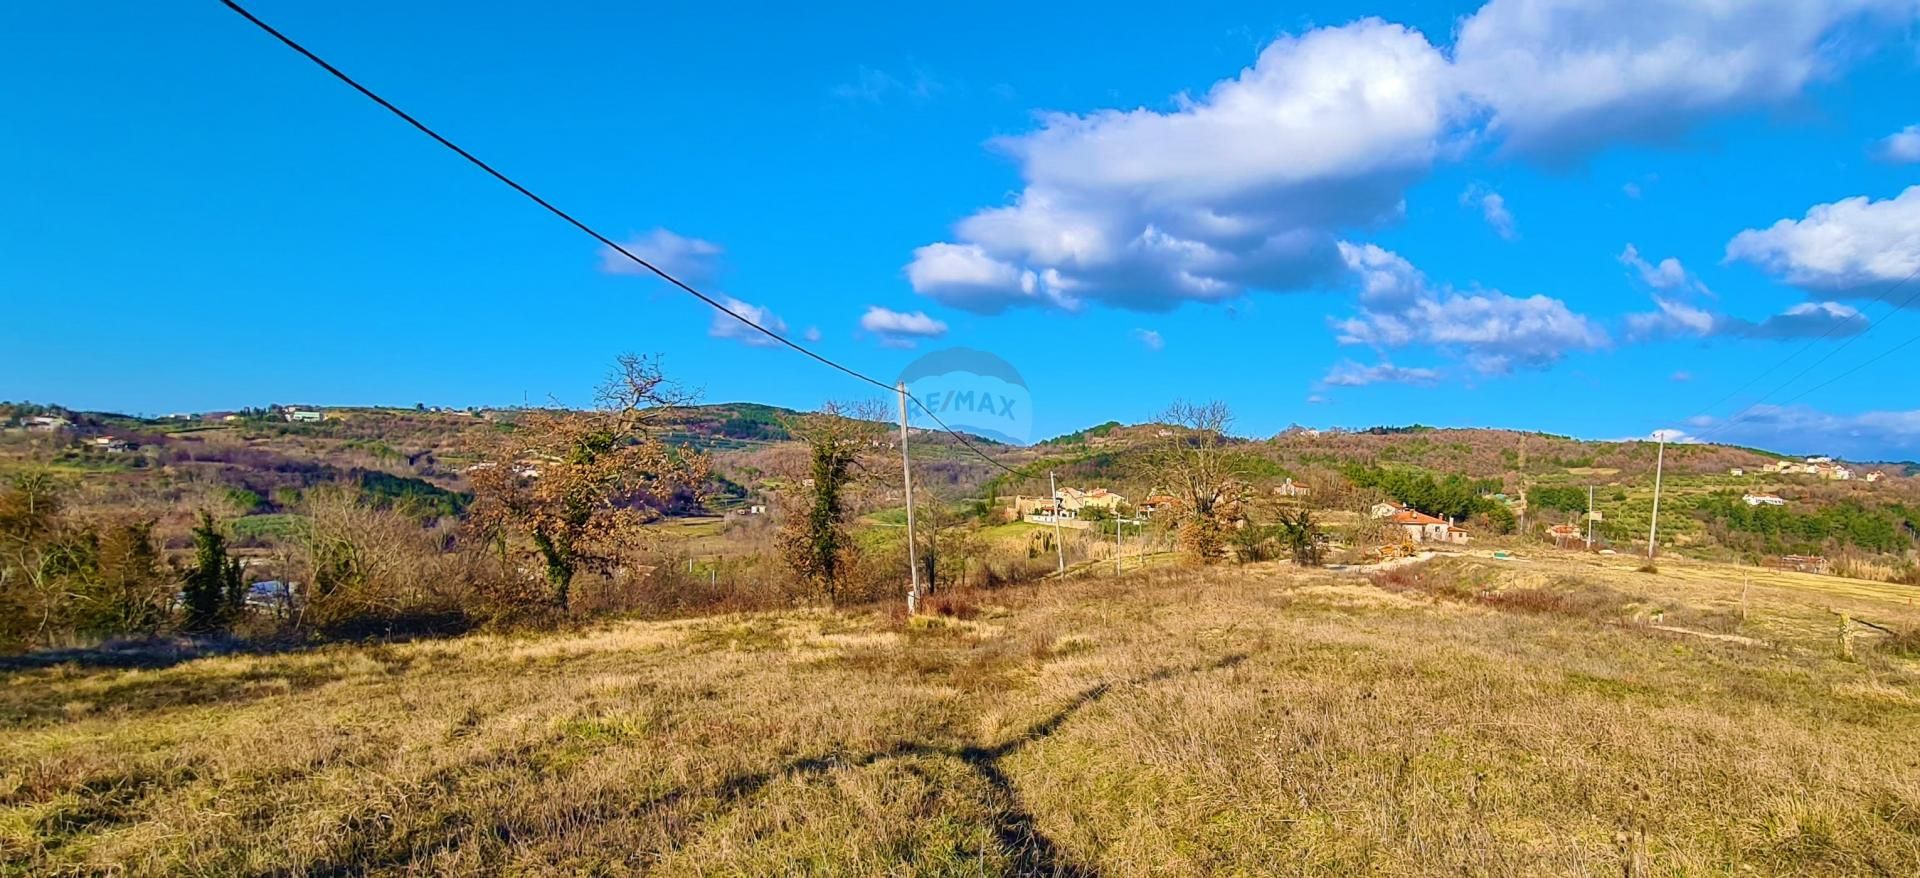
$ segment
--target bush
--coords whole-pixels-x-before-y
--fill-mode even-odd
[[[473,589],[459,576],[449,576],[464,564],[448,554],[432,532],[400,511],[379,506],[350,491],[333,487],[309,491],[307,506],[309,526],[306,533],[305,586],[300,592],[295,621],[301,627],[332,636],[373,631],[410,631],[424,626],[431,630],[463,627]]]

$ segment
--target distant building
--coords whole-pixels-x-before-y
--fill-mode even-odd
[[[1876,471],[1866,473],[1864,479],[1870,483],[1879,481],[1883,477],[1884,473],[1877,471]]]
[[[127,440],[117,438],[110,436],[101,436],[87,440],[87,445],[92,448],[110,453],[125,453],[131,451],[135,446]]]
[[[1585,536],[1581,529],[1577,525],[1563,523],[1548,528],[1548,534],[1556,544],[1563,548],[1574,542],[1584,542]]]
[[[295,408],[286,410],[284,417],[289,422],[318,422],[324,420],[324,413],[316,409],[306,409]]]
[[[25,429],[35,432],[55,432],[70,429],[72,425],[67,418],[55,416],[30,416],[24,420]]]
[[[1757,507],[1762,505],[1773,506],[1783,506],[1787,503],[1783,498],[1769,494],[1755,494],[1749,493],[1742,496],[1743,501],[1751,507]]]
[[[273,611],[283,611],[292,609],[297,601],[293,584],[276,580],[256,582],[249,586],[244,599],[245,605],[251,608]]]
[[[1740,467],[1733,467],[1729,470],[1729,474],[1733,476],[1745,476],[1745,470]]]
[[[1296,483],[1292,478],[1287,478],[1280,486],[1274,489],[1274,494],[1286,497],[1305,497],[1311,493],[1311,489],[1306,485]]]
[[[1456,544],[1465,544],[1468,540],[1466,529],[1456,525],[1449,519],[1443,519],[1392,503],[1381,503],[1374,506],[1372,510],[1373,517],[1387,519],[1391,524],[1401,527],[1412,541],[1422,543],[1434,542]]]
[[[1111,513],[1117,513],[1119,507],[1126,502],[1125,497],[1104,488],[1085,490],[1069,487],[1059,489],[1053,498],[1015,496],[1014,501],[1015,516],[1021,518],[1044,517],[1050,522],[1057,508],[1060,519],[1077,521],[1087,509],[1101,509]]]
[[[1178,504],[1177,498],[1166,494],[1151,494],[1139,504],[1138,511],[1141,516],[1149,518],[1164,510],[1169,510]]]

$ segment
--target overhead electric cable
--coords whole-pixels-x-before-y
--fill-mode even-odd
[[[1920,297],[1920,287],[1860,332],[1847,338],[1840,344],[1820,357],[1789,379],[1763,394],[1724,422],[1708,430],[1700,439],[1718,434],[1740,421],[1757,409],[1769,397],[1783,390],[1879,326],[1895,314],[1902,311]],[[1886,355],[1884,353],[1863,362],[1852,369],[1821,384],[1803,391],[1782,404],[1790,403],[1821,387],[1825,387]],[[1920,276],[1920,266],[1916,266],[1915,270],[1888,287],[1881,295],[1886,297],[1904,285]],[[1809,343],[1809,347],[1830,335],[1837,325],[1829,326],[1827,333]],[[1898,351],[1912,340],[1893,349]],[[1797,353],[1779,362],[1792,359]],[[1730,394],[1720,402],[1734,395]],[[1752,384],[1752,379],[1744,387]]]
[[[730,318],[788,348],[847,375],[891,393],[904,391],[812,350],[760,324],[637,255],[586,223],[544,198],[446,137],[232,0],[219,1],[253,25],[428,137],[553,215],[634,263]],[[970,451],[1010,474],[1019,475],[1016,471],[984,453],[963,435],[945,424],[921,401],[907,393],[909,399]]]

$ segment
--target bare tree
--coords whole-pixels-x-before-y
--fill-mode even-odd
[[[1161,436],[1144,457],[1149,476],[1178,500],[1179,540],[1184,549],[1203,563],[1213,563],[1222,557],[1227,529],[1237,522],[1249,487],[1236,471],[1229,451],[1227,431],[1232,423],[1232,413],[1222,401],[1199,403],[1177,401],[1155,419]]]
[[[550,410],[523,412],[482,463],[469,472],[475,495],[469,523],[506,550],[529,547],[541,564],[555,603],[565,611],[574,575],[582,568],[609,570],[648,544],[643,526],[660,518],[676,498],[702,490],[711,469],[705,454],[667,444],[654,433],[662,420],[692,397],[667,381],[656,360],[624,354],[596,395],[596,407],[587,411]]]
[[[918,559],[925,588],[930,593],[942,588],[962,584],[966,577],[968,557],[977,554],[976,521],[967,509],[941,497],[932,490],[918,490],[916,517]]]

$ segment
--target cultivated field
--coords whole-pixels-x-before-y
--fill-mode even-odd
[[[70,666],[4,671],[0,697],[0,856],[10,874],[863,874],[1920,875],[1920,666],[1889,638],[1861,625],[1852,660],[1842,659],[1838,610],[1900,632],[1920,627],[1910,588],[1772,573],[1744,588],[1738,569],[1673,562],[1658,577],[1630,572],[1628,558],[1496,560],[1460,556],[1367,579],[1272,565],[1202,571],[1171,568],[953,598],[950,616],[907,622],[881,611],[807,611],[666,623],[611,623],[583,631],[200,659],[138,670]]]

